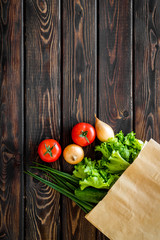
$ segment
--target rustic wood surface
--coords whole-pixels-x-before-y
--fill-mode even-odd
[[[22,48],[22,5],[21,1],[14,0],[12,1],[0,1],[0,239],[23,239],[23,224],[24,220],[23,215],[23,191],[24,187],[23,180],[23,143],[24,139],[23,130],[23,77],[22,73],[23,69]]]
[[[132,0],[114,1],[109,1],[103,0],[99,2],[99,39],[98,44],[99,48],[98,63],[99,96],[98,101],[98,110],[99,116],[103,121],[107,121],[113,128],[115,132],[119,132],[121,129],[125,133],[131,131],[133,123],[132,100]]]
[[[152,137],[160,143],[160,63],[160,2],[156,0],[78,0],[11,0],[0,0],[0,139],[1,143],[0,150],[0,239],[7,240],[108,240],[105,236],[97,230],[84,218],[85,214],[70,200],[28,176],[24,175],[23,171],[28,169],[33,160],[41,163],[37,153],[38,144],[45,138],[54,138],[58,140],[63,148],[72,142],[70,133],[72,128],[76,123],[84,121],[94,125],[94,114],[112,126],[115,132],[122,130],[126,133],[133,130],[137,133],[137,137],[143,140],[148,140]],[[68,172],[72,171],[73,167],[66,163],[61,156],[58,161],[49,166]],[[85,149],[85,155],[94,157],[93,144]]]
[[[71,130],[74,125],[79,122],[88,122],[94,125],[94,113],[96,113],[97,93],[96,88],[97,77],[96,72],[97,67],[96,62],[96,26],[96,2],[93,0],[83,1],[78,1],[66,0],[62,6],[62,26],[63,30],[62,35],[63,36],[62,43],[63,48],[62,55],[63,83],[62,106],[62,116],[63,136],[62,143],[64,147],[70,143],[72,143],[71,136]],[[95,239],[95,228],[84,218],[85,214],[69,200],[64,197],[62,204],[62,239]],[[62,169],[68,172],[72,169],[70,165],[62,161]],[[88,146],[85,151],[91,152]]]
[[[152,137],[156,140],[160,142],[160,130],[159,132],[160,124],[160,52],[159,48],[160,44],[160,1],[144,1],[144,0],[140,2],[136,0],[135,2],[134,37],[135,48],[134,49],[134,66],[135,70],[134,74],[135,78],[134,85],[134,98],[135,120],[135,128],[138,137],[144,140],[148,140]]]
[[[29,0],[25,5],[25,34],[26,38],[25,53],[25,68],[26,72],[25,77],[25,130],[25,162],[24,167],[28,167],[31,163],[33,159],[39,161],[37,153],[37,148],[40,141],[46,138],[52,138],[60,140],[61,122],[61,113],[60,108],[61,104],[60,99],[61,90],[60,59],[61,50],[60,41],[60,4],[58,0],[54,0],[46,2],[41,2]],[[25,207],[25,239],[40,239],[44,240],[51,239],[60,239],[60,195],[52,189],[44,185],[39,183],[29,176],[25,176],[26,196]],[[59,168],[60,163],[59,161],[53,164],[54,168]]]

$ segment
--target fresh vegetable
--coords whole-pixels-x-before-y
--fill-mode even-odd
[[[29,175],[43,183],[54,189],[72,200],[86,213],[87,213],[92,210],[95,205],[95,204],[89,201],[88,202],[80,199],[74,194],[75,189],[79,187],[78,180],[77,178],[69,174],[52,168],[38,163],[34,163],[36,164],[30,168],[34,169],[42,171],[42,172],[46,178],[43,178],[29,171],[24,172]]]
[[[43,140],[39,145],[38,148],[38,153],[41,159],[46,162],[52,162],[56,161],[60,156],[62,151],[60,144],[55,140],[53,139],[47,139]]]
[[[81,122],[83,123],[79,123],[74,126],[72,130],[72,134],[71,132],[73,142],[81,146],[86,146],[90,144],[95,140],[96,134],[94,127],[90,124],[89,123],[85,123]]]
[[[84,188],[86,189],[82,190],[79,188],[75,189],[75,196],[79,199],[83,201],[89,202],[92,203],[96,203],[96,204],[103,199],[106,194],[107,194],[107,190],[92,188],[94,187],[87,187],[89,188]]]
[[[137,157],[143,146],[143,142],[135,138],[135,134],[133,131],[125,136],[124,135],[122,131],[121,131],[113,138],[111,138],[107,141],[98,146],[95,147],[95,151],[97,151],[101,152],[104,159],[108,159],[110,161],[113,159],[111,158],[116,158],[118,157],[120,161],[120,157],[122,158],[129,163],[132,163],[135,158]],[[105,161],[102,161],[98,164],[103,164],[101,163]],[[115,154],[116,151],[119,154]]]
[[[30,175],[34,178],[51,187],[57,191],[68,197],[72,200],[86,213],[92,210],[92,209],[107,193],[107,192],[125,170],[134,160],[137,157],[143,146],[143,142],[135,138],[135,132],[128,133],[125,137],[121,130],[115,137],[110,138],[106,141],[95,147],[95,151],[102,155],[98,159],[92,160],[86,157],[74,167],[73,175],[59,171],[47,166],[38,163],[30,168],[32,168],[43,172],[43,178],[31,172],[27,171],[26,173]],[[75,163],[74,157],[73,157],[75,153],[69,144],[64,153],[65,157]],[[79,148],[83,150],[81,147],[74,144],[71,144]],[[68,155],[65,152],[66,151]],[[83,154],[84,157],[84,151]]]
[[[65,148],[63,152],[63,156],[66,161],[71,164],[76,164],[82,161],[84,157],[84,152],[82,148],[82,147],[79,146],[75,144],[71,144],[69,145]]]
[[[83,161],[75,166],[75,170],[73,171],[73,175],[78,178],[80,178],[79,185],[80,185],[80,189],[83,190],[87,187],[92,187],[102,189],[109,189],[115,182],[119,177],[117,174],[113,175],[109,173],[108,172],[104,167],[100,168],[99,169],[98,163],[96,160],[92,160],[89,158],[85,157]]]
[[[96,134],[98,139],[102,142],[104,142],[108,140],[109,138],[114,137],[114,132],[112,128],[107,124],[103,122],[96,117],[96,114],[95,117],[96,120],[95,123]]]
[[[143,142],[135,138],[135,134],[133,131],[125,136],[124,135],[121,130],[114,138],[111,138],[107,141],[95,147],[95,151],[98,151],[102,153],[101,159],[92,161],[90,158],[86,158],[80,163],[74,167],[73,175],[80,179],[79,183],[81,190],[85,189],[85,188],[90,186],[96,188],[104,188],[109,189],[116,181],[119,177],[134,160],[138,155],[143,146]]]

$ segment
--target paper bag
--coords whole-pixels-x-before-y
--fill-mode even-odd
[[[135,160],[130,166],[121,176],[109,191],[102,201],[99,202],[93,210],[86,215],[86,219],[90,222],[103,233],[112,240],[160,240],[160,145],[152,139],[144,146],[139,155]]]

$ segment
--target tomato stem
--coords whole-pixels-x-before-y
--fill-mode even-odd
[[[84,131],[82,130],[80,135],[78,136],[81,137],[85,137],[85,139],[86,139],[88,143],[90,143],[87,137],[87,135],[88,131]]]
[[[47,151],[43,154],[46,155],[47,153],[52,157],[53,157],[52,152],[53,147],[54,148],[56,144],[54,144],[51,148],[49,144],[48,148],[46,144],[45,143],[45,147]]]

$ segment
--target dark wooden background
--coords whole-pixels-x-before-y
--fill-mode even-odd
[[[78,122],[85,121],[94,125],[94,114],[112,126],[117,133],[121,129],[126,133],[133,130],[137,133],[137,137],[143,140],[153,138],[160,142],[160,19],[160,1],[155,0],[44,0],[0,0],[0,240],[103,240],[107,239],[88,222],[84,218],[85,214],[72,202],[44,185],[23,174],[23,169],[28,169],[33,160],[40,161],[37,154],[37,148],[40,141],[48,137],[57,139],[63,147],[72,142],[70,132],[73,126]],[[50,166],[69,172],[73,169],[62,158]],[[91,155],[93,145],[85,149],[86,154]]]

